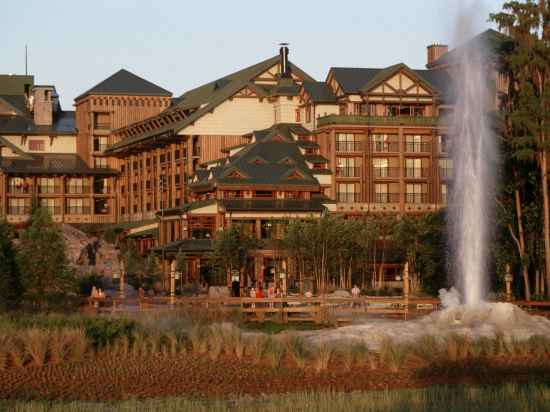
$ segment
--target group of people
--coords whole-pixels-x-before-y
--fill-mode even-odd
[[[256,288],[255,287],[251,287],[249,294],[251,298],[265,298],[263,297],[272,298],[279,298],[284,297],[284,294],[279,287],[275,288],[271,283],[267,289],[267,293],[265,295],[261,285]]]
[[[99,298],[103,299],[106,298],[105,292],[100,288],[95,288],[97,287],[93,286],[91,292],[91,298]]]

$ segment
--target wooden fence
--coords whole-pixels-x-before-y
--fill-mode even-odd
[[[399,297],[375,297],[367,296],[354,298],[314,297],[257,298],[237,297],[218,298],[198,297],[143,297],[139,299],[101,298],[89,298],[90,306],[98,308],[109,309],[113,312],[126,311],[130,305],[138,306],[138,310],[143,311],[164,309],[171,309],[188,306],[205,308],[215,310],[239,309],[245,321],[262,321],[268,320],[285,323],[296,321],[303,322],[328,323],[343,323],[352,321],[354,317],[373,314],[393,316],[397,316],[407,319],[410,315],[423,314],[439,309],[441,302],[437,299],[414,299]]]

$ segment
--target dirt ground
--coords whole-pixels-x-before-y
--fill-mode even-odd
[[[261,396],[265,394],[320,390],[349,391],[423,387],[442,384],[493,384],[513,382],[522,383],[530,382],[550,383],[550,363],[547,357],[545,360],[514,358],[482,361],[438,363],[433,366],[422,365],[407,360],[397,372],[392,372],[381,363],[374,371],[368,364],[346,371],[340,359],[336,357],[331,362],[329,369],[318,373],[311,369],[297,369],[289,359],[285,359],[279,368],[274,369],[264,364],[223,356],[214,361],[205,356],[193,355],[169,356],[160,354],[147,358],[128,358],[120,359],[113,356],[104,356],[83,362],[9,369],[0,371],[0,398],[5,399],[122,400],[130,398],[153,398],[175,396],[204,399],[209,398],[230,398],[241,395]]]

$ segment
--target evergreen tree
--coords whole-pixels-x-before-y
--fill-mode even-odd
[[[25,230],[21,232],[20,243],[17,257],[18,267],[21,272],[27,298],[42,310],[48,302],[67,294],[75,291],[76,285],[74,271],[68,266],[65,251],[65,244],[62,233],[59,227],[55,225],[47,209],[38,207],[33,210]]]
[[[12,243],[13,237],[13,232],[11,226],[3,219],[0,223],[0,310],[7,310],[16,308],[20,303],[22,298],[23,288],[19,271],[16,262],[16,253]]]

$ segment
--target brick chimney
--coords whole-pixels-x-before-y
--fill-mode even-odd
[[[35,86],[32,91],[33,95],[33,107],[32,107],[34,118],[35,125],[51,126],[53,122],[53,112],[54,106],[55,88],[52,86]]]
[[[434,44],[427,46],[427,67],[431,67],[433,63],[443,55],[448,52],[448,47],[447,45],[437,44]]]

